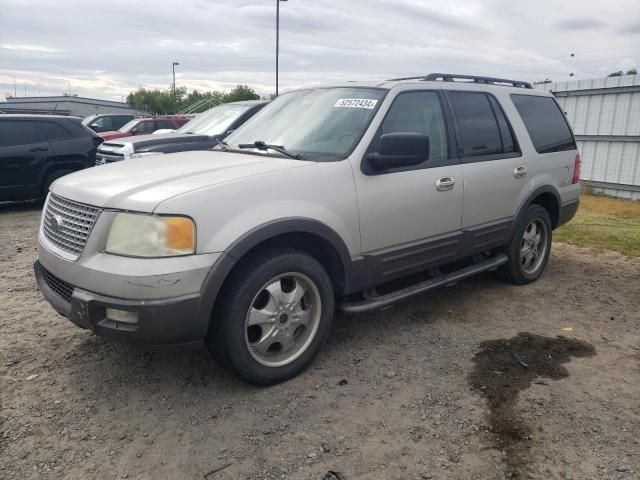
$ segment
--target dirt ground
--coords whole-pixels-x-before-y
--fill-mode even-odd
[[[328,344],[308,371],[285,384],[269,388],[250,387],[218,367],[206,353],[156,354],[137,352],[105,341],[59,317],[37,291],[32,273],[39,209],[28,206],[0,206],[0,370],[1,374],[0,479],[47,478],[92,479],[360,479],[640,479],[640,259],[556,244],[547,272],[537,283],[523,287],[509,286],[485,275],[399,304],[389,310],[356,316],[338,316]]]

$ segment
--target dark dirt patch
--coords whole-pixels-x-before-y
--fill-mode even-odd
[[[527,465],[531,446],[531,429],[515,407],[519,392],[529,387],[534,379],[543,377],[555,380],[567,377],[569,373],[562,364],[567,363],[574,357],[587,357],[596,354],[593,346],[585,342],[560,336],[552,338],[526,333],[520,333],[513,338],[486,341],[480,344],[481,350],[474,357],[475,368],[468,377],[472,388],[485,397],[489,408],[489,422],[491,429],[491,440],[493,447],[504,452],[507,474],[511,477],[522,476]]]

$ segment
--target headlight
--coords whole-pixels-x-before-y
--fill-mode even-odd
[[[140,257],[157,257],[186,255],[195,253],[195,224],[190,218],[179,216],[164,216],[143,214],[117,213],[110,228],[106,244],[106,251],[113,254]]]
[[[132,153],[130,156],[131,159],[145,157],[145,156],[154,155],[159,155],[164,153],[162,152],[141,152],[137,153]]]

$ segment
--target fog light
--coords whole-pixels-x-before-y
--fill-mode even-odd
[[[116,309],[106,308],[106,317],[110,320],[117,322],[125,323],[130,324],[138,324],[138,313],[136,312],[127,311]]]

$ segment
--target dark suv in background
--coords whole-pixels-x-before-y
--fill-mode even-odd
[[[33,199],[45,197],[52,182],[63,175],[94,165],[96,150],[102,139],[82,124],[80,119],[71,117],[44,115],[10,115],[0,115],[0,201]]]

